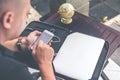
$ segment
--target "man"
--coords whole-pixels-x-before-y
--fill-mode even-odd
[[[9,56],[8,55],[14,54],[15,50],[16,51],[22,50],[29,49],[31,45],[35,40],[41,33],[37,31],[35,31],[29,34],[28,37],[18,37],[25,28],[24,25],[26,21],[25,21],[29,13],[30,5],[30,0],[0,0],[0,80],[33,80],[33,79],[26,67],[27,66],[13,59]],[[34,45],[33,49],[32,50],[32,54],[35,59],[37,62],[38,63],[41,74],[43,80],[55,80],[55,79],[52,66],[52,61],[54,53],[54,50],[50,46],[46,44],[41,41],[40,41],[38,45]],[[17,47],[16,44],[17,44],[19,45]],[[17,43],[21,43],[19,44]]]

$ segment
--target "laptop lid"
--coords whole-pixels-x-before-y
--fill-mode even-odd
[[[54,60],[53,59],[54,68],[55,66],[55,71],[60,74],[73,78],[79,80],[86,80],[91,79],[92,76],[100,55],[105,42],[103,39],[98,38],[84,34],[77,32],[73,33],[69,35],[68,35],[63,44],[58,52],[58,53]]]

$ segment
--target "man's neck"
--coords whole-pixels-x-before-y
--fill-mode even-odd
[[[6,40],[4,36],[2,34],[0,30],[0,45],[2,45]]]
[[[7,39],[4,33],[4,31],[3,33],[0,29],[0,45],[1,45],[13,51],[17,51],[16,47],[16,43],[18,39],[8,40]]]

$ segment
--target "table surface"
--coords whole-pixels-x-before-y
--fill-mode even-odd
[[[44,22],[48,23],[53,24],[60,27],[68,30],[72,30],[74,32],[79,32],[90,35],[101,38],[109,42],[109,46],[108,57],[109,58],[113,53],[120,45],[120,32],[109,27],[105,25],[90,18],[79,13],[75,12],[74,16],[72,17],[73,21],[71,24],[65,24],[61,23],[60,19],[60,15],[57,13],[54,14],[44,21]]]

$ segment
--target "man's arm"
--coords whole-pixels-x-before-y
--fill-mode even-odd
[[[55,78],[52,65],[52,60],[54,55],[54,51],[53,48],[46,44],[41,41],[40,41],[38,45],[34,47],[33,48],[32,53],[38,63],[41,73],[42,77],[42,80],[55,80]]]
[[[46,44],[41,41],[40,41],[38,45],[35,45],[32,51],[33,56],[36,60],[39,66],[40,72],[41,70],[42,79],[45,80],[55,80],[55,78],[52,66],[52,60],[54,55],[54,51],[53,48]],[[22,45],[21,43],[21,45],[22,49],[26,49],[26,47],[27,45],[27,49],[31,49],[30,48],[33,43],[41,33],[37,31],[33,31],[35,32],[30,33],[28,36],[23,38],[21,42],[25,44]],[[3,46],[4,46],[13,51],[18,51],[17,47],[16,46],[17,41],[18,43],[18,38],[13,40],[7,41],[5,42]],[[26,43],[27,40],[29,42],[27,42],[29,44],[25,45],[26,44]]]
[[[7,48],[10,49],[10,50],[16,52],[14,51],[19,51],[19,48],[18,50],[16,43],[17,45],[17,43],[19,39],[21,43],[20,46],[22,50],[29,49],[30,47],[36,39],[36,38],[42,33],[38,31],[35,31],[31,32],[28,36],[20,37],[22,38],[19,37],[15,39],[7,41],[5,41],[2,45]]]
[[[55,80],[55,78],[53,70],[52,64],[41,64],[39,65],[42,77],[42,80]]]

